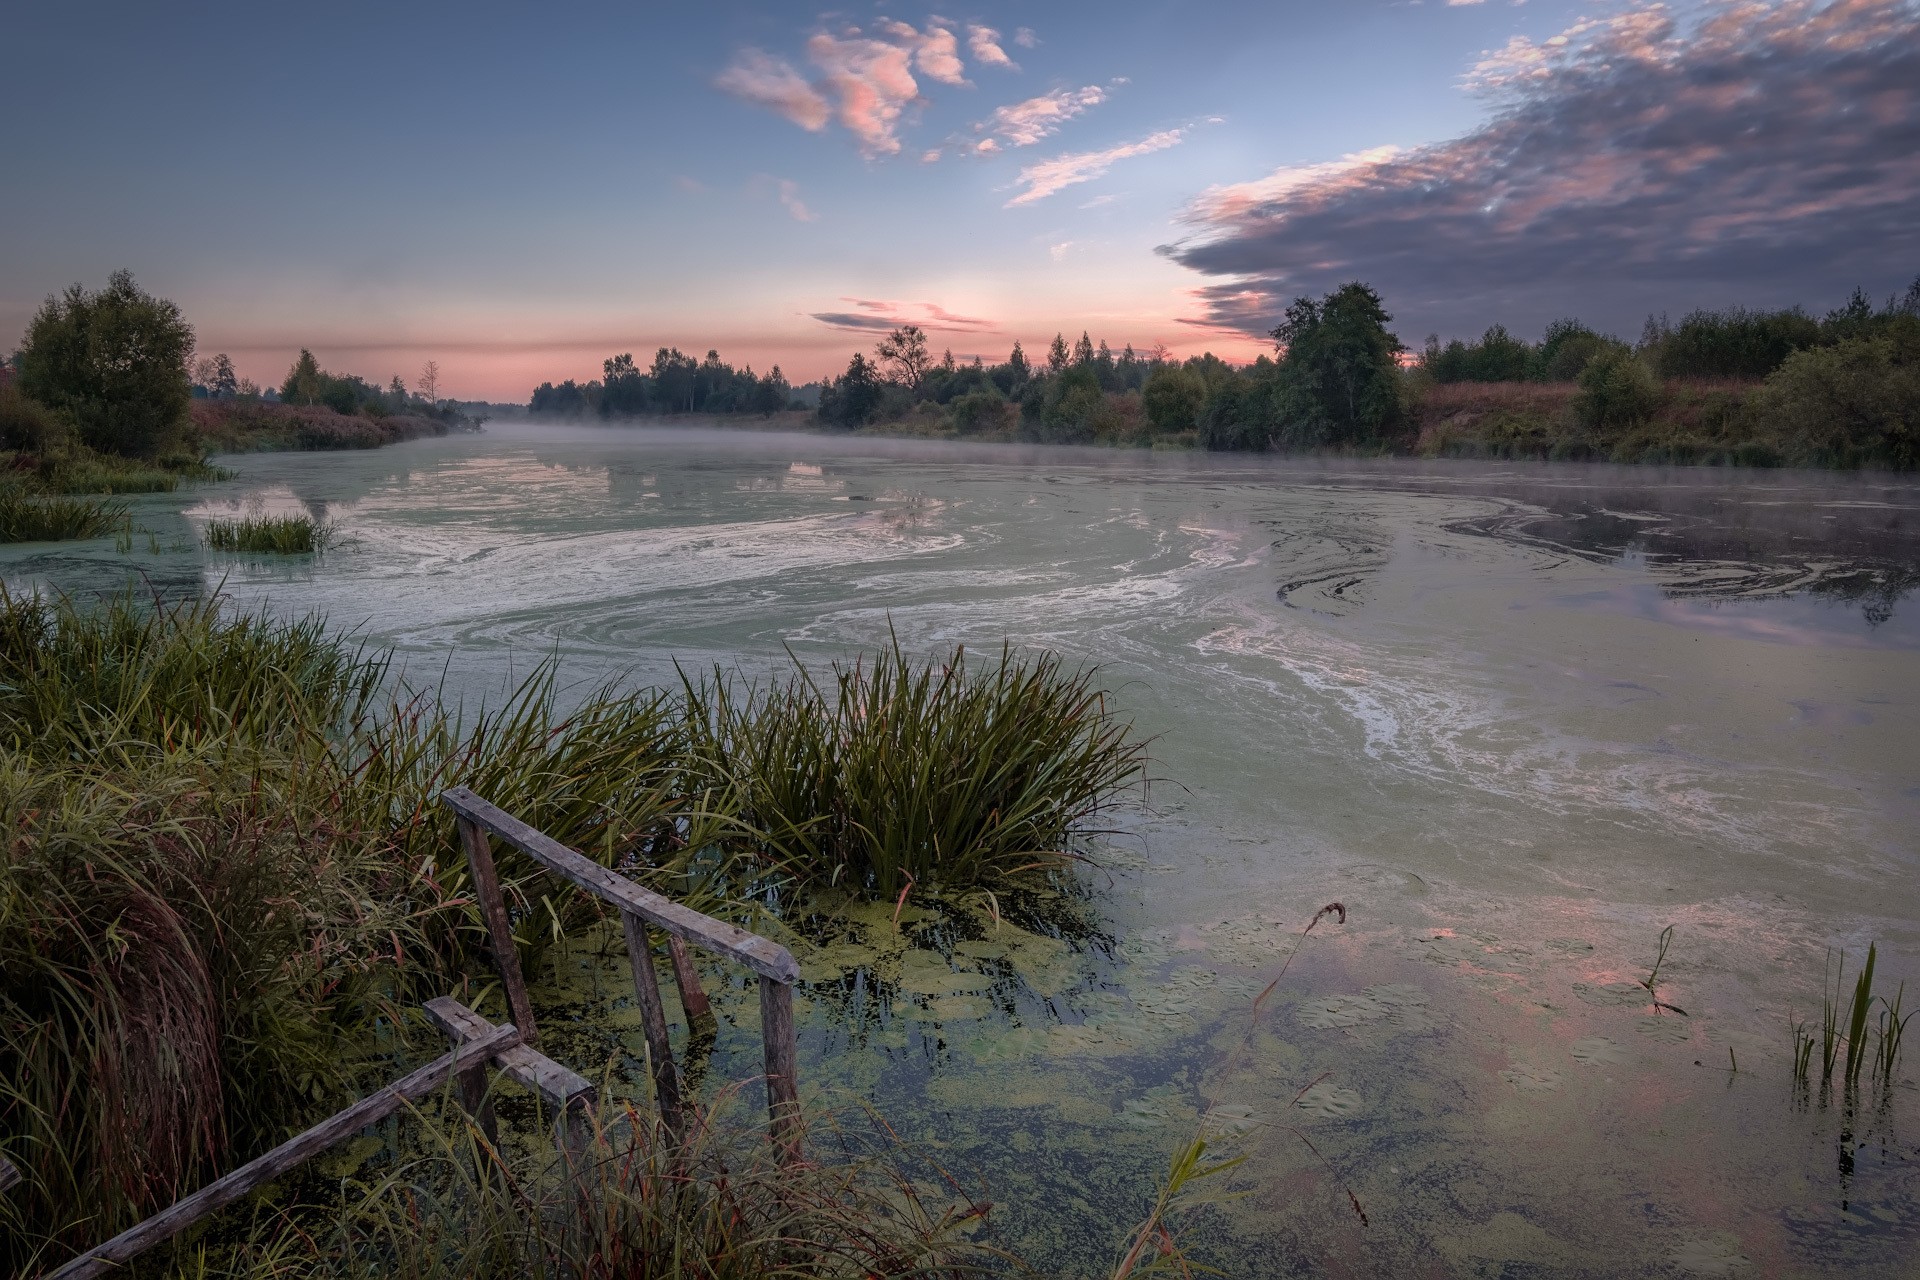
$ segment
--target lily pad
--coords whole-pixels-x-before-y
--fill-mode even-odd
[[[1561,1085],[1561,1076],[1554,1069],[1515,1061],[1500,1072],[1501,1078],[1520,1092],[1530,1094],[1544,1093],[1558,1090]]]
[[[1316,1119],[1344,1119],[1359,1113],[1363,1108],[1363,1099],[1357,1091],[1335,1085],[1329,1081],[1319,1081],[1301,1094],[1294,1105],[1303,1110]]]
[[[1386,1017],[1391,1010],[1387,1004],[1366,995],[1341,995],[1318,998],[1302,1004],[1296,1014],[1297,1020],[1306,1026],[1318,1029],[1328,1029],[1349,1027]]]
[[[1619,1065],[1628,1061],[1630,1056],[1625,1047],[1605,1036],[1590,1036],[1574,1041],[1570,1048],[1571,1055],[1575,1061],[1585,1066]]]
[[[1670,1044],[1683,1042],[1690,1039],[1691,1034],[1683,1019],[1676,1017],[1645,1017],[1637,1020],[1635,1027],[1636,1031],[1658,1043]]]
[[[1221,1104],[1212,1108],[1205,1117],[1206,1132],[1213,1137],[1236,1136],[1248,1132],[1259,1125],[1261,1121],[1253,1108],[1243,1104]]]
[[[1739,1274],[1752,1266],[1751,1259],[1739,1252],[1738,1241],[1733,1237],[1722,1233],[1685,1242],[1675,1248],[1671,1256],[1675,1265],[1689,1274],[1702,1276],[1721,1277]]]
[[[981,1062],[998,1062],[1011,1061],[1031,1056],[1044,1050],[1048,1043],[1047,1029],[1038,1027],[1014,1027],[986,1034],[980,1039],[976,1055]]]

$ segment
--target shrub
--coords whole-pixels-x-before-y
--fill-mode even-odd
[[[1794,352],[1821,342],[1820,324],[1797,308],[1772,312],[1754,311],[1736,307],[1721,311],[1697,310],[1686,315],[1677,326],[1667,327],[1663,322],[1651,321],[1643,345],[1646,357],[1661,377],[1730,378],[1758,379],[1767,376]]]
[[[59,416],[37,402],[26,397],[12,381],[0,381],[0,448],[36,453],[57,447],[66,440],[67,430]]]
[[[1901,342],[1891,337],[1848,340],[1831,347],[1796,352],[1767,381],[1759,396],[1762,424],[1783,443],[1790,456],[1824,465],[1875,465],[1905,469],[1920,466],[1920,341]]]
[[[971,435],[1004,432],[1017,423],[1017,414],[1012,404],[995,389],[981,389],[964,393],[950,402],[949,412],[954,429],[960,434]]]
[[[105,289],[90,293],[76,283],[60,296],[48,298],[31,323],[19,361],[21,392],[70,418],[85,444],[103,452],[150,458],[178,439],[185,428],[192,391],[186,364],[193,347],[193,333],[174,304],[140,291],[129,272],[115,272]]]
[[[1199,372],[1176,365],[1169,365],[1158,369],[1147,379],[1142,392],[1146,417],[1156,432],[1175,433],[1194,430],[1198,426],[1201,411],[1207,400],[1207,385]]]
[[[115,530],[127,519],[127,509],[124,504],[67,497],[38,497],[10,489],[0,491],[0,543],[76,540],[100,537]]]
[[[1641,360],[1622,348],[1609,348],[1596,355],[1583,370],[1578,380],[1580,390],[1574,401],[1575,412],[1581,423],[1592,430],[1629,426],[1644,420],[1658,404],[1660,391],[1653,374]]]

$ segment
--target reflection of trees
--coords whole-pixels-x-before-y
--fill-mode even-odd
[[[1920,567],[1898,567],[1874,570],[1862,568],[1849,572],[1843,571],[1822,580],[1807,589],[1811,595],[1848,604],[1858,604],[1867,623],[1875,628],[1890,620],[1897,602],[1907,595],[1920,590]]]
[[[1916,521],[1916,488],[1910,483],[1811,480],[1787,476],[1665,480],[1603,472],[1589,479],[1568,468],[1543,468],[1537,478],[1512,473],[1421,477],[1408,487],[1493,497],[1523,506],[1457,523],[1455,530],[1529,544],[1599,562],[1638,558],[1668,574],[1661,590],[1671,598],[1763,598],[1806,594],[1859,608],[1871,627],[1888,622],[1901,599],[1920,590],[1920,521]]]

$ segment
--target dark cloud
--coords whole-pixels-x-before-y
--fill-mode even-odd
[[[928,331],[969,332],[996,332],[997,327],[994,321],[955,314],[932,302],[892,302],[847,297],[840,300],[854,305],[858,311],[809,313],[812,318],[833,328],[858,332],[886,331],[906,325],[916,325]]]
[[[870,331],[888,331],[903,323],[911,323],[911,321],[898,321],[886,316],[836,312],[810,313],[812,318],[833,328],[863,332]]]
[[[1187,212],[1194,233],[1160,252],[1218,281],[1200,288],[1205,325],[1264,334],[1290,299],[1360,277],[1381,289],[1405,339],[1429,332],[1472,333],[1497,319],[1526,332],[1568,313],[1633,334],[1647,312],[1727,305],[1836,305],[1856,283],[1884,294],[1920,272],[1920,3],[1790,0],[1785,4],[1717,3],[1684,27],[1658,6],[1579,26],[1540,46],[1518,38],[1475,68],[1468,81],[1498,102],[1493,120],[1468,136],[1406,152],[1388,148],[1206,192]]]

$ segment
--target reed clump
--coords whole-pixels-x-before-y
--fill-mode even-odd
[[[770,874],[869,888],[1017,874],[1068,857],[1076,829],[1141,772],[1141,749],[1085,673],[1009,654],[973,672],[953,661],[918,668],[899,653],[756,693],[721,673],[678,690],[563,689],[549,663],[499,703],[469,710],[408,686],[389,660],[312,620],[277,621],[226,610],[217,599],[164,603],[123,595],[91,606],[0,589],[0,1150],[28,1176],[0,1201],[0,1271],[99,1241],[385,1079],[419,1002],[489,968],[464,862],[438,791],[462,782],[567,844],[693,906],[726,914]],[[500,865],[524,965],[535,973],[543,948],[596,916],[595,899],[566,893],[504,851]],[[797,752],[787,780],[780,751]]]
[[[629,1104],[608,1107],[593,1121],[583,1160],[572,1166],[539,1140],[516,1155],[495,1147],[452,1106],[445,1118],[421,1115],[415,1156],[350,1187],[339,1210],[318,1228],[292,1213],[266,1218],[223,1262],[200,1273],[207,1280],[239,1280],[291,1274],[317,1278],[436,1280],[442,1277],[511,1276],[558,1280],[592,1277],[685,1277],[689,1280],[912,1277],[936,1280],[986,1273],[1032,1275],[1009,1255],[969,1239],[987,1209],[962,1196],[933,1198],[905,1174],[911,1156],[883,1141],[877,1154],[782,1165],[760,1127],[707,1119],[676,1142],[650,1108]]]
[[[1904,982],[1891,997],[1874,992],[1878,943],[1871,943],[1865,960],[1849,989],[1845,979],[1846,951],[1829,951],[1823,981],[1822,1021],[1817,1034],[1806,1022],[1790,1018],[1795,1083],[1804,1089],[1810,1085],[1815,1055],[1819,1060],[1823,1098],[1838,1074],[1850,1099],[1859,1090],[1862,1071],[1881,1089],[1891,1088],[1902,1051],[1905,1027],[1915,1013],[1904,1009]]]
[[[962,649],[926,664],[912,662],[895,643],[855,663],[836,664],[824,679],[802,669],[785,681],[755,689],[720,671],[685,683],[691,766],[712,805],[739,815],[759,853],[798,880],[893,896],[912,887],[965,886],[1053,867],[1074,856],[1074,842],[1118,795],[1144,778],[1147,745],[1113,709],[1090,669],[1069,670],[1055,654],[1023,655],[1004,648],[996,661],[974,666]]]
[[[75,497],[38,496],[17,488],[0,489],[0,543],[77,540],[101,537],[116,531],[126,523],[127,509],[123,503]]]
[[[305,515],[278,517],[262,517],[216,518],[209,521],[203,536],[208,549],[221,552],[288,555],[321,553],[334,543],[335,532],[332,528]]]

